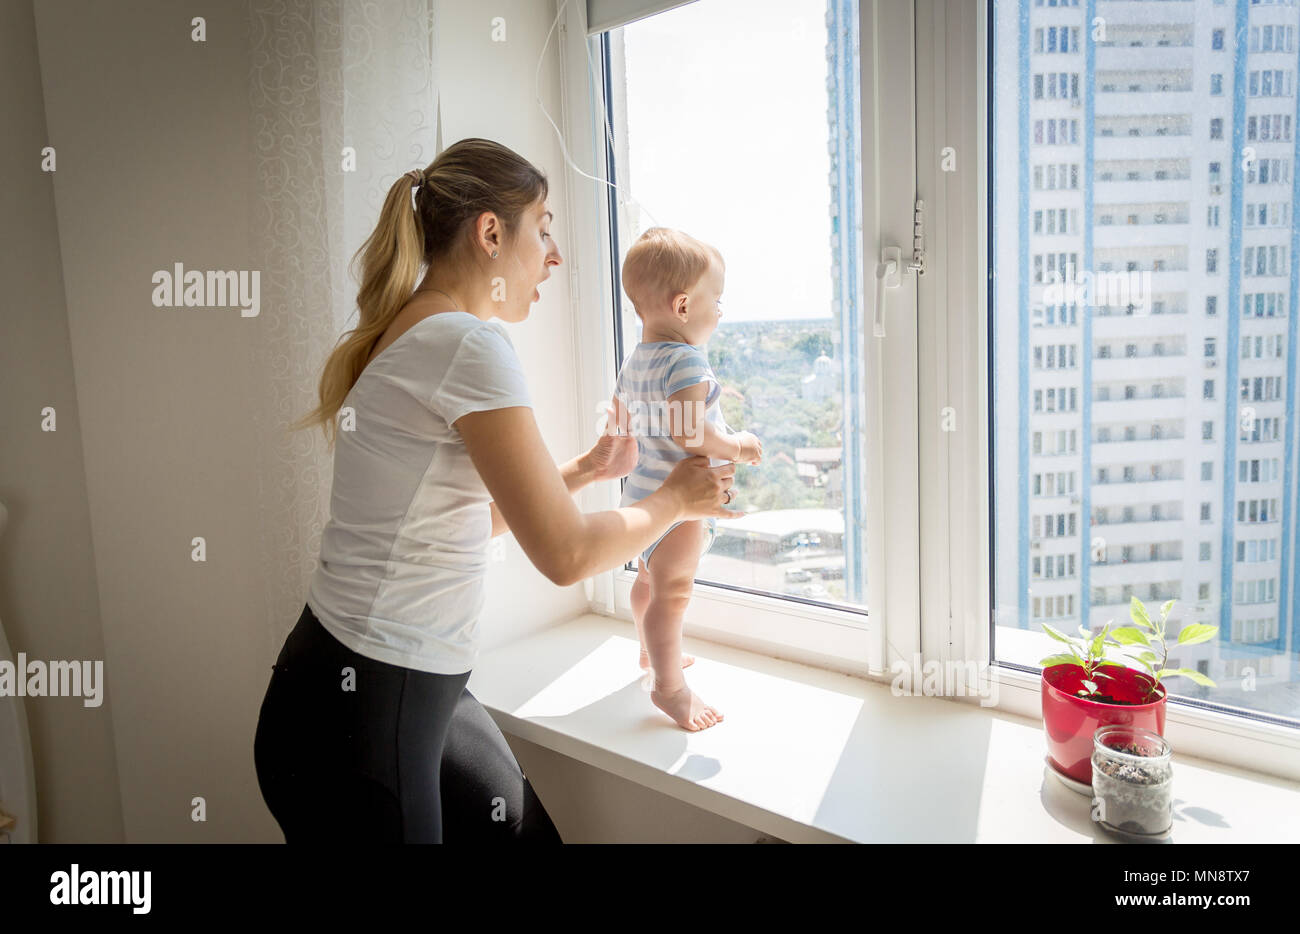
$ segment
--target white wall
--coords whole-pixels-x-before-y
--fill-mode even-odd
[[[230,310],[153,308],[151,272],[178,262],[199,269],[257,269],[249,234],[256,188],[250,170],[248,11],[242,0],[206,3],[207,42],[191,43],[188,19],[197,12],[162,0],[106,4],[87,0],[35,1],[36,49],[31,46],[30,3],[13,0],[4,13],[19,27],[2,33],[18,54],[5,56],[4,96],[31,150],[18,153],[10,178],[31,176],[36,142],[48,137],[59,150],[52,216],[46,175],[22,183],[24,228],[36,231],[34,254],[4,256],[25,314],[5,313],[5,334],[30,362],[18,371],[26,405],[60,404],[60,441],[1,455],[4,495],[15,508],[14,535],[33,534],[38,559],[0,552],[0,602],[15,650],[43,657],[104,657],[112,725],[53,701],[32,704],[46,841],[221,842],[281,840],[257,788],[252,755],[254,726],[279,641],[260,620],[266,570],[257,560],[258,453],[250,429],[259,329],[276,310],[247,319]],[[535,102],[533,74],[555,6],[538,0],[511,0],[486,9],[475,3],[439,0],[443,143],[467,136],[491,137],[517,150],[549,173],[557,239],[565,249],[565,171],[554,134]],[[570,839],[636,839],[645,830],[608,815],[651,812],[658,827],[703,826],[694,810],[545,752],[529,750],[539,774],[538,793],[555,801],[560,832]],[[574,455],[587,428],[575,404],[574,343],[567,276],[553,276],[531,318],[511,331],[530,378],[543,435],[557,460]],[[483,628],[485,648],[586,610],[583,587],[556,588],[543,578],[508,537],[506,561],[491,567]],[[543,71],[543,98],[559,122],[558,61],[553,41]],[[32,412],[9,403],[4,411],[6,438],[30,429]],[[608,809],[583,808],[571,789],[598,787]],[[41,133],[35,67],[38,50],[48,134]],[[189,541],[200,534],[207,540],[207,562],[192,562]],[[492,16],[506,17],[507,42],[491,42]],[[195,796],[206,800],[206,822],[190,819]],[[67,329],[59,284],[60,249]],[[84,456],[76,443],[78,406]]]
[[[568,230],[565,202],[569,174],[554,132],[537,103],[535,82],[538,60],[556,11],[553,3],[540,0],[514,0],[489,6],[463,0],[441,0],[437,7],[439,38],[437,49],[444,145],[465,137],[487,137],[512,148],[548,174],[550,206],[556,217],[551,230],[564,256]],[[542,287],[544,294],[526,321],[512,327],[512,340],[528,372],[538,421],[553,457],[560,462],[578,453],[581,444],[595,441],[586,425],[580,439],[569,283],[563,264]],[[505,535],[506,562],[492,566],[482,629],[484,649],[587,609],[583,587],[557,589],[538,574],[511,535]],[[549,113],[561,126],[557,29],[548,46],[541,76],[541,96]],[[504,17],[506,42],[492,41],[492,18]]]
[[[257,625],[258,569],[250,559],[255,524],[256,456],[245,442],[252,405],[239,377],[256,339],[258,321],[216,310],[155,309],[150,302],[151,272],[179,261],[193,268],[257,268],[248,252],[249,196],[245,26],[240,3],[208,6],[208,43],[189,42],[189,14],[164,1],[120,3],[67,2],[35,4],[49,134],[60,155],[54,185],[85,461],[126,841],[265,840],[270,830],[252,770],[251,739],[271,649]],[[206,563],[190,561],[190,539],[199,534],[209,543]],[[190,820],[191,798],[206,799],[207,822]]]
[[[36,46],[35,24],[31,0],[5,0],[0,5],[0,121],[8,145],[0,148],[0,172],[6,182],[0,190],[4,226],[0,263],[0,439],[0,496],[11,516],[0,546],[0,616],[15,656],[22,650],[32,659],[104,659],[104,644],[96,585],[79,408],[69,340],[52,177],[40,171],[40,152],[49,143]],[[122,842],[123,828],[111,722],[112,700],[88,709],[79,698],[25,698],[37,775],[37,833],[42,841]],[[41,410],[48,405],[56,410],[56,432],[41,431]]]

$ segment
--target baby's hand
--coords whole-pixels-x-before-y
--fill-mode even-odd
[[[756,436],[749,432],[738,432],[735,436],[739,443],[739,455],[736,462],[750,464],[758,464],[762,457],[762,443]]]

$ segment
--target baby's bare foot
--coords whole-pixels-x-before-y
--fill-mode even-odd
[[[680,726],[689,731],[696,731],[708,728],[724,719],[723,714],[704,702],[683,683],[679,690],[664,692],[657,689],[651,691],[651,701],[660,709],[667,714]]]
[[[643,647],[640,651],[639,666],[643,669],[650,669],[650,663],[648,653]],[[695,657],[686,653],[682,653],[682,668],[688,667],[696,661]]]

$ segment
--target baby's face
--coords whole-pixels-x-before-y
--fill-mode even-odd
[[[725,283],[725,274],[723,266],[714,258],[708,270],[691,289],[687,290],[688,301],[687,306],[688,315],[685,327],[690,343],[699,345],[705,343],[717,328],[722,314],[720,301]]]

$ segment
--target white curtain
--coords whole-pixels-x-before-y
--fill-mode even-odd
[[[261,345],[254,351],[251,423],[260,443],[259,505],[261,563],[264,573],[268,651],[274,652],[299,615],[319,552],[320,534],[327,517],[332,459],[319,430],[289,433],[288,426],[314,407],[321,365],[342,332],[356,325],[356,283],[347,265],[375,225],[386,192],[397,175],[427,165],[439,150],[437,80],[434,56],[434,0],[249,0],[251,129],[255,192],[251,238],[261,277]],[[355,170],[344,164],[348,149],[355,153]]]

